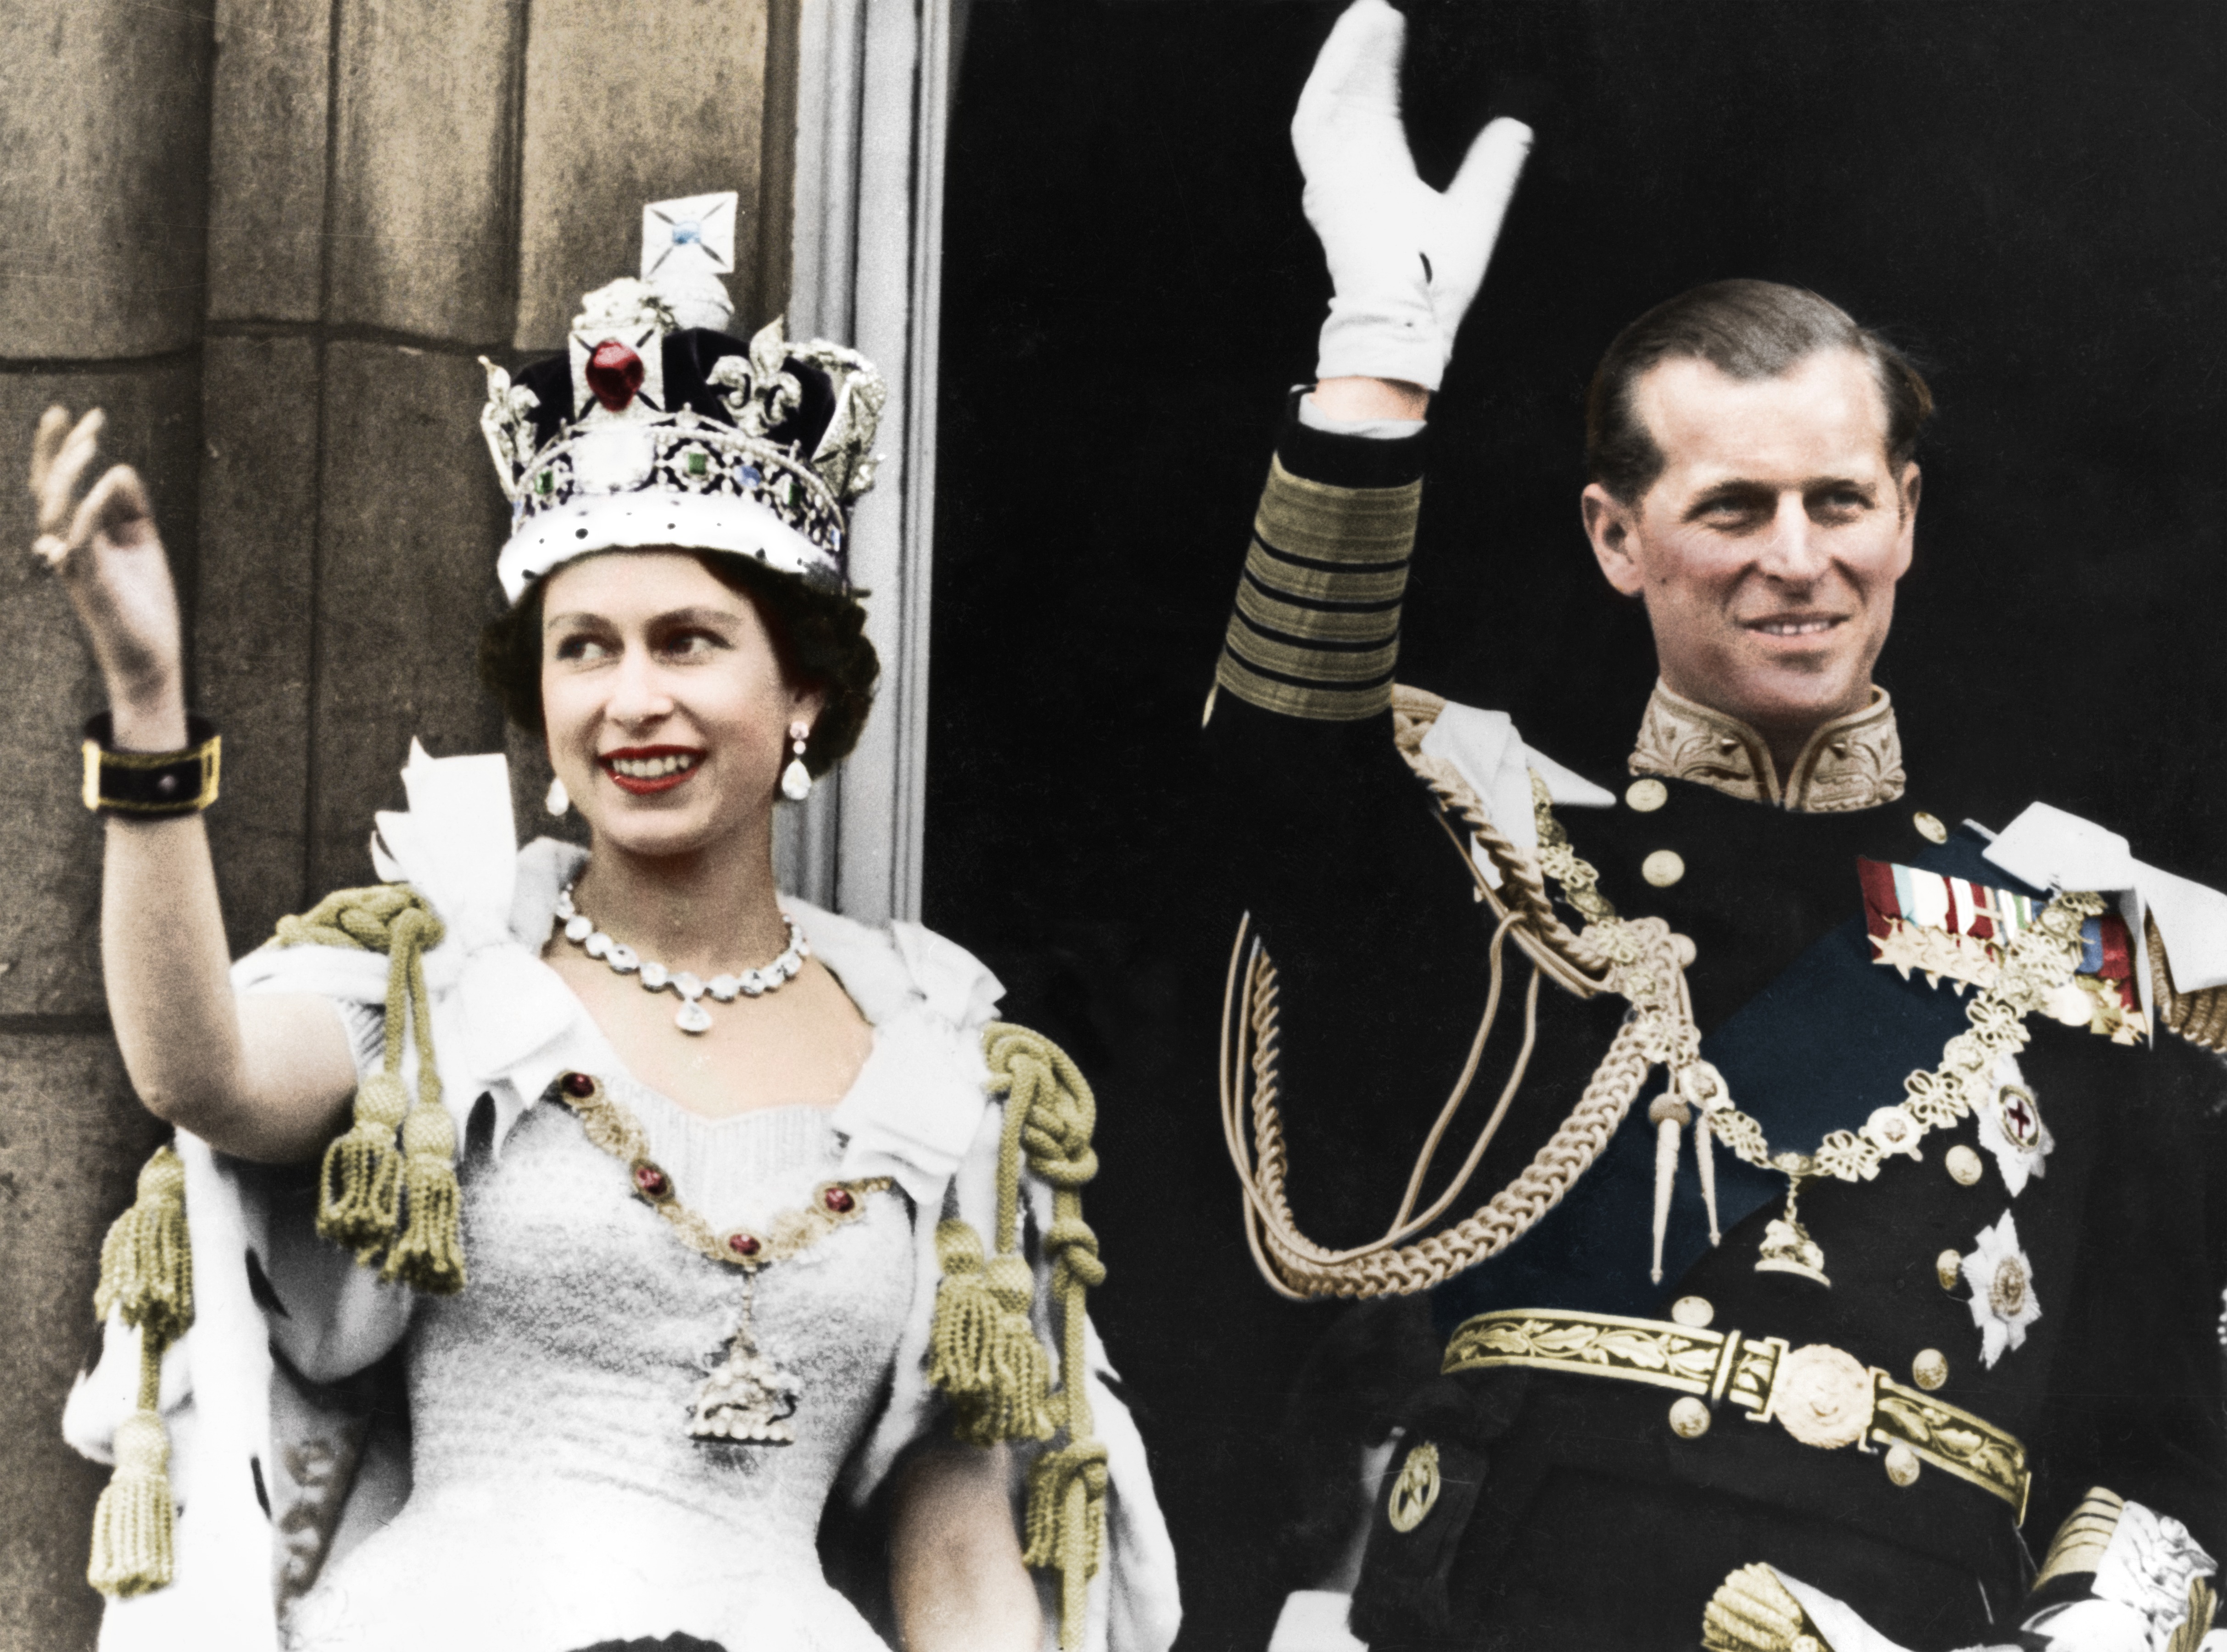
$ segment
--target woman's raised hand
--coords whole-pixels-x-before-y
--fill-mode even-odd
[[[33,549],[61,578],[87,635],[107,687],[118,745],[144,749],[173,749],[186,744],[181,623],[175,591],[144,481],[128,464],[112,465],[80,496],[97,459],[105,415],[97,408],[73,424],[68,411],[58,405],[48,408],[36,428],[29,479],[39,533]]]

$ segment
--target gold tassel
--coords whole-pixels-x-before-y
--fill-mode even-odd
[[[1060,1572],[1062,1649],[1080,1647],[1087,1630],[1088,1579],[1104,1566],[1107,1451],[1094,1434],[1087,1388],[1086,1296],[1107,1277],[1095,1235],[1082,1215],[1081,1190],[1096,1174],[1094,1097],[1078,1068],[1056,1045],[1023,1027],[991,1023],[981,1034],[992,1092],[1005,1098],[1005,1115],[997,1168],[997,1254],[981,1266],[983,1281],[998,1308],[986,1349],[999,1375],[994,1395],[1000,1408],[983,1420],[982,1434],[968,1434],[967,1424],[981,1415],[958,1401],[961,1438],[1049,1438],[1063,1430],[1066,1444],[1040,1454],[1031,1465],[1023,1537],[1026,1565]],[[1050,1287],[1058,1314],[1062,1382],[1056,1395],[1050,1390],[1050,1355],[1036,1339],[1029,1314],[1034,1276],[1019,1252],[1019,1182],[1023,1158],[1053,1191],[1053,1219],[1042,1241],[1054,1263]]]
[[[1029,1317],[1035,1282],[1025,1260],[1011,1253],[984,1260],[980,1240],[968,1223],[954,1220],[939,1223],[936,1245],[943,1273],[931,1334],[930,1381],[953,1400],[957,1438],[985,1447],[1007,1439],[1049,1438],[1055,1428],[1048,1409],[1049,1362]]]
[[[1079,1644],[1087,1619],[1088,1579],[1101,1569],[1105,1557],[1105,1502],[1107,1486],[1107,1451],[1102,1443],[1093,1439],[1042,1453],[1030,1467],[1024,1525],[1024,1565],[1033,1568],[1057,1567],[1061,1574],[1062,1612],[1060,1646],[1069,1649]]]
[[[997,1309],[983,1272],[984,1259],[981,1241],[970,1224],[960,1220],[946,1220],[938,1224],[935,1237],[941,1280],[938,1291],[931,1335],[930,1384],[955,1397],[985,1392],[994,1377],[988,1351]]]
[[[112,1314],[140,1334],[139,1406],[118,1427],[112,1442],[116,1468],[96,1507],[86,1579],[95,1589],[110,1597],[130,1596],[163,1587],[174,1579],[175,1507],[167,1472],[170,1446],[159,1409],[162,1354],[191,1327],[195,1316],[190,1237],[186,1221],[184,1166],[175,1151],[167,1145],[156,1149],[138,1174],[136,1202],[112,1223],[104,1241],[94,1308],[104,1322]]]
[[[175,1505],[167,1472],[170,1445],[159,1412],[150,1406],[136,1412],[120,1425],[114,1437],[115,1472],[96,1506],[87,1579],[93,1588],[111,1598],[130,1597],[161,1588],[172,1582],[175,1567]],[[159,1354],[146,1355],[159,1367]]]
[[[997,1311],[988,1343],[989,1362],[994,1375],[985,1407],[968,1437],[982,1445],[1005,1440],[1050,1438],[1056,1430],[1049,1412],[1050,1365],[1046,1352],[1037,1337],[1030,1313],[1034,1294],[1033,1272],[1025,1260],[1015,1253],[991,1257],[983,1272]]]
[[[460,1196],[454,1169],[456,1132],[443,1108],[431,1036],[422,952],[445,938],[442,922],[405,883],[335,892],[308,914],[280,920],[275,941],[281,946],[309,944],[386,952],[389,957],[382,1069],[359,1085],[351,1127],[328,1147],[322,1167],[317,1228],[322,1236],[355,1249],[360,1264],[382,1266],[382,1277],[433,1294],[453,1294],[467,1279],[460,1228]],[[405,1036],[414,1041],[418,1056],[418,1099],[414,1107],[401,1078]]]
[[[190,1242],[186,1224],[183,1163],[169,1145],[158,1147],[138,1173],[136,1202],[111,1225],[102,1245],[99,1283],[93,1300],[97,1316],[104,1322],[114,1312],[164,1347],[177,1340],[194,1319]]]
[[[418,1107],[409,1113],[402,1126],[407,1220],[382,1270],[383,1279],[399,1279],[424,1293],[447,1295],[459,1292],[467,1282],[459,1221],[460,1193],[454,1167],[455,1126],[444,1109],[437,1104]]]
[[[322,1237],[356,1249],[360,1261],[369,1263],[392,1241],[400,1215],[402,1158],[394,1146],[396,1133],[410,1111],[407,1093],[398,1075],[384,1071],[365,1079],[357,1088],[352,1126],[329,1145],[323,1160],[316,1227]]]

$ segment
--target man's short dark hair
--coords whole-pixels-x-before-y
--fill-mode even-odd
[[[1707,284],[1659,304],[1627,326],[1611,343],[1593,375],[1586,405],[1588,476],[1627,506],[1637,502],[1660,475],[1667,459],[1635,405],[1637,383],[1648,371],[1669,359],[1700,359],[1737,380],[1777,378],[1820,351],[1847,349],[1863,356],[1873,369],[1886,413],[1886,445],[1892,465],[1898,473],[1914,454],[1920,431],[1933,411],[1933,395],[1922,376],[1899,350],[1828,300],[1804,289],[1759,280],[1735,279]]]

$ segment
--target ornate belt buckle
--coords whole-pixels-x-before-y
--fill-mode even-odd
[[[1798,1442],[1823,1450],[1861,1445],[1873,1425],[1875,1399],[1875,1373],[1848,1353],[1829,1345],[1811,1344],[1781,1354],[1776,1364],[1769,1395],[1757,1421],[1775,1421]]]

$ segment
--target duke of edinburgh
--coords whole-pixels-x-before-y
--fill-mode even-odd
[[[1261,840],[1244,859],[1248,915],[1231,957],[1221,1088],[1251,1245],[1268,1285],[1293,1298],[1428,1298],[1440,1365],[1397,1410],[1349,1616],[1335,1576],[1288,1601],[1274,1645],[1568,1649],[2216,1649],[2217,1557],[2227,1553],[2227,1413],[2217,1329],[2227,1266],[2226,898],[2135,859],[2124,839],[2039,803],[1994,830],[1965,819],[1953,773],[1905,775],[1894,706],[1871,679],[1913,545],[1927,386],[1896,351],[1814,293],[1745,280],[1697,289],[1641,316],[1609,348],[1589,394],[1585,525],[1610,584],[1646,603],[1661,673],[1613,791],[1528,749],[1509,720],[1394,683],[1399,615],[1421,489],[1423,416],[1521,165],[1528,132],[1495,122],[1443,196],[1417,182],[1398,124],[1399,16],[1382,0],[1356,0],[1326,44],[1294,121],[1307,207],[1337,286],[1312,392],[1296,398],[1263,494],[1208,711],[1208,745]]]

